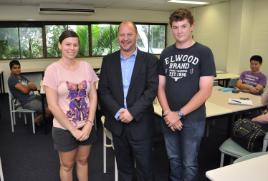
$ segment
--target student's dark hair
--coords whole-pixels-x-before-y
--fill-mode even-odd
[[[79,37],[76,32],[75,32],[71,30],[66,30],[63,32],[62,33],[59,38],[59,43],[62,43],[63,40],[70,37],[75,37],[79,39]]]
[[[11,60],[9,64],[10,69],[13,69],[11,68],[15,65],[19,65],[20,67],[20,63],[18,59],[16,58],[15,58]]]
[[[261,65],[262,63],[262,57],[259,55],[253,55],[252,57],[251,55],[250,62],[253,60],[259,62]]]
[[[171,27],[172,25],[172,24],[175,20],[175,22],[185,20],[183,19],[187,19],[189,22],[191,26],[194,22],[194,19],[192,14],[191,11],[185,8],[180,8],[176,10],[170,15],[169,19],[169,23]]]

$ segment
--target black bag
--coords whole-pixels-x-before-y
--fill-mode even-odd
[[[254,152],[261,151],[263,143],[263,139],[266,133],[262,126],[256,123],[251,121],[251,119],[245,118],[241,119],[239,119],[235,122],[234,123],[232,131],[232,139],[241,146],[251,152]]]

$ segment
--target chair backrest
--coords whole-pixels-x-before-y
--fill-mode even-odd
[[[11,113],[15,108],[14,104],[14,100],[13,95],[9,92],[11,91],[8,91],[9,97],[8,95],[9,99],[9,107]]]
[[[263,140],[263,145],[262,152],[266,152],[268,147],[268,133],[267,131]]]
[[[113,140],[112,135],[112,134],[109,130],[105,128],[104,124],[105,122],[105,116],[101,116],[101,120],[104,131],[108,139],[109,138],[111,140]]]
[[[10,91],[8,92],[9,96],[9,101],[10,111],[14,111],[15,110],[19,107],[21,107],[21,105],[19,101],[14,97]]]

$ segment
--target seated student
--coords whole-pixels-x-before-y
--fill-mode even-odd
[[[236,87],[240,89],[241,91],[250,93],[255,94],[262,94],[263,90],[263,89],[266,85],[266,77],[261,71],[260,73],[260,69],[262,62],[262,57],[258,55],[255,55],[250,58],[250,71],[245,71],[241,73],[240,78],[237,82],[236,85]]]
[[[267,113],[259,115],[259,116],[253,118],[252,121],[260,123],[268,123],[268,111]],[[262,98],[262,103],[267,105],[268,103],[268,90],[267,90],[263,93]]]
[[[37,114],[35,117],[35,123],[39,126],[42,120],[42,106],[41,97],[37,95],[35,95],[33,91],[37,90],[37,89],[36,85],[32,82],[30,82],[27,78],[22,75],[21,74],[21,68],[20,63],[17,59],[13,59],[9,64],[10,69],[11,73],[8,79],[8,83],[9,89],[11,93],[20,103],[23,108],[33,110],[37,112]],[[50,112],[47,107],[46,110],[46,117],[50,116]]]

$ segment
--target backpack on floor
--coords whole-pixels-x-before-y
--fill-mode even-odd
[[[238,119],[233,125],[232,134],[231,138],[237,143],[248,151],[253,152],[261,151],[263,143],[263,139],[265,135],[266,131],[262,128],[262,126],[252,121],[248,118],[241,118],[243,119]]]

